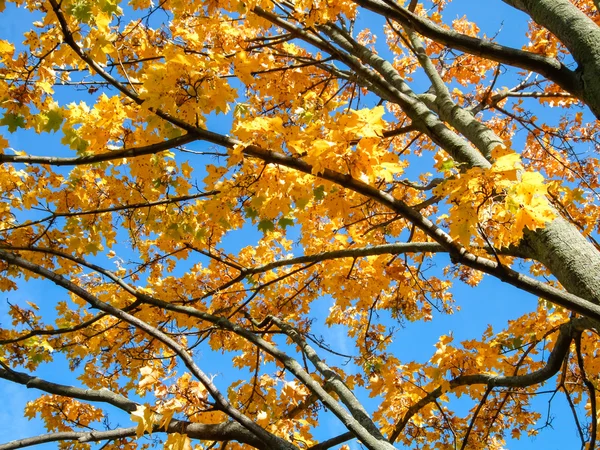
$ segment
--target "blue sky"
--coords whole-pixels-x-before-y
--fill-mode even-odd
[[[537,298],[487,277],[476,290],[457,282],[453,290],[457,302],[461,307],[461,311],[451,316],[439,316],[432,322],[411,324],[397,333],[394,345],[396,353],[401,360],[426,361],[435,350],[434,346],[440,335],[452,332],[456,342],[466,339],[478,339],[490,322],[499,330],[509,321],[535,309]],[[447,20],[467,14],[468,18],[478,23],[487,36],[494,35],[500,30],[496,40],[504,44],[520,47],[527,28],[524,15],[507,6],[499,0],[484,1],[474,0],[454,0],[443,15]],[[24,404],[37,396],[37,392],[25,388],[0,381],[0,398],[5,399],[0,411],[0,443],[44,432],[39,422],[25,420],[21,415]],[[580,445],[569,413],[560,399],[556,399],[553,413],[556,417],[553,429],[548,429],[532,441],[526,437],[520,441],[508,441],[507,448],[514,449],[537,448],[552,449],[574,448]],[[64,291],[50,284],[35,281],[22,286],[18,291],[5,293],[0,304],[0,324],[11,323],[7,313],[8,306],[5,299],[12,303],[22,304],[28,300],[36,302],[44,309],[51,311],[58,300],[63,300],[67,297]],[[29,133],[11,135],[11,144],[18,149],[23,149],[33,154],[47,154],[60,148],[59,139],[35,136]],[[17,35],[31,22],[29,13],[9,8],[0,17],[0,38],[21,41]],[[343,329],[317,326],[314,333],[322,335],[343,353],[351,351]],[[53,366],[39,370],[39,376],[60,383],[77,383],[72,374]],[[227,355],[211,361],[217,383],[226,389],[230,371],[225,359]],[[260,233],[246,229],[233,235],[232,247],[241,247],[260,238]],[[316,318],[325,317],[330,306],[330,300],[326,298],[315,304],[314,314]],[[342,426],[334,419],[324,419],[323,428],[343,432]],[[540,406],[540,410],[545,413],[547,398],[539,397],[536,401]],[[438,260],[438,268],[444,267],[448,262],[443,255]],[[371,408],[375,407],[377,399],[366,399],[365,403]],[[87,93],[82,98],[87,101],[92,100]],[[121,425],[129,426],[120,415]],[[5,129],[0,128],[0,133],[7,134]],[[53,444],[42,448],[56,448]],[[359,446],[353,444],[353,450]]]

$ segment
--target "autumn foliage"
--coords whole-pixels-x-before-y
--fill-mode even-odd
[[[0,17],[27,17],[0,34],[0,285],[5,315],[0,324],[0,383],[37,389],[39,396],[26,404],[24,414],[47,431],[3,438],[2,450],[53,443],[61,448],[274,449],[393,448],[502,449],[515,439],[529,439],[550,428],[552,415],[565,415],[581,448],[597,448],[600,290],[599,216],[600,16],[597,0],[488,0],[491,15],[496,7],[522,28],[504,31],[484,18],[474,22],[467,7],[443,0],[245,0],[0,0]],[[485,333],[460,343],[447,328],[439,328],[437,345],[418,361],[402,358],[400,349],[416,323],[445,320],[460,310],[464,300],[452,293],[463,284],[482,303],[492,288],[523,299],[525,314],[506,323],[494,320],[498,305],[490,301]],[[453,329],[469,326],[456,318]]]

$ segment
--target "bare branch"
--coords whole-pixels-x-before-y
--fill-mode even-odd
[[[116,212],[133,209],[144,208],[149,208],[160,205],[176,203],[207,197],[219,194],[221,191],[210,191],[196,194],[168,198],[151,202],[144,202],[115,206],[111,207],[69,212],[54,212],[46,217],[0,230],[0,232],[11,231],[19,228],[28,227],[59,218],[66,217],[76,217],[80,216],[102,214],[112,212]]]
[[[0,163],[17,163],[40,164],[46,164],[54,166],[72,166],[96,163],[153,154],[187,144],[197,139],[194,135],[188,134],[165,141],[145,146],[111,151],[104,153],[86,156],[72,157],[52,157],[48,156],[18,155],[12,155],[0,154]]]
[[[216,441],[220,442],[235,441],[249,445],[260,450],[269,450],[282,447],[271,447],[263,443],[247,430],[234,422],[228,422],[217,424],[207,424],[192,423],[172,420],[166,430],[156,428],[152,432],[185,433],[189,438],[207,441]],[[11,450],[53,442],[74,441],[81,443],[106,441],[110,441],[130,437],[136,437],[137,426],[104,431],[59,432],[46,434],[28,438],[16,440],[0,445],[0,450]]]
[[[58,384],[20,372],[14,371],[0,361],[3,368],[0,368],[0,378],[19,384],[25,385],[28,388],[35,388],[53,394],[87,401],[108,403],[118,408],[128,412],[132,412],[136,410],[138,404],[121,395],[104,388],[99,390],[78,388],[73,386]]]
[[[577,360],[582,380],[588,391],[591,420],[590,421],[590,437],[588,450],[594,450],[596,447],[597,425],[597,391],[593,382],[588,378],[585,367],[583,356],[581,350],[581,345],[582,333],[580,331],[575,339],[575,343]]]

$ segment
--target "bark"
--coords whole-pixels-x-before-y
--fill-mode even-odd
[[[124,158],[155,154],[159,152],[172,149],[195,141],[194,136],[184,135],[176,138],[145,146],[130,148],[125,148],[104,153],[86,156],[68,157],[55,157],[11,155],[0,155],[0,163],[17,163],[40,164],[48,164],[56,166],[69,166],[96,163]]]
[[[548,29],[567,47],[578,66],[575,73],[579,75],[579,82],[583,100],[597,117],[600,118],[600,83],[597,78],[600,71],[600,28],[580,10],[567,0],[502,0],[506,3],[526,13],[537,23]]]
[[[569,292],[600,305],[600,252],[571,224],[562,218],[558,218],[544,228],[527,234],[525,242],[531,249],[533,258],[543,263]]]

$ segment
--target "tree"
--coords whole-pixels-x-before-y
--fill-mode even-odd
[[[503,44],[505,33],[487,38],[467,16],[457,17],[446,0],[397,2],[389,0],[224,1],[132,0],[17,0],[35,19],[23,43],[0,40],[0,103],[4,135],[0,139],[0,288],[26,293],[30,279],[61,287],[64,297],[9,303],[10,323],[0,328],[0,379],[39,390],[40,397],[27,405],[25,415],[42,418],[48,433],[0,445],[3,450],[58,441],[62,448],[86,448],[91,442],[124,449],[161,441],[166,448],[329,449],[356,440],[369,450],[401,448],[502,448],[506,439],[535,434],[545,425],[533,399],[543,391],[566,398],[582,448],[596,448],[600,301],[598,134],[600,126],[600,4],[589,0],[504,0],[516,17],[530,17],[528,32],[518,47]],[[539,298],[537,307],[500,330],[489,327],[481,339],[455,343],[451,335],[441,335],[434,355],[426,362],[401,361],[393,349],[394,330],[454,312],[461,300],[452,298],[452,283],[468,283],[478,297],[483,274]],[[353,349],[347,356],[314,333],[318,323],[344,328]],[[211,377],[212,355],[225,355],[238,374],[228,387]],[[78,378],[71,385],[33,373],[46,365],[68,367]],[[43,148],[11,148],[15,139],[36,134],[47,136]],[[346,431],[337,435],[318,426],[325,416],[335,417]],[[121,409],[138,425],[118,426],[108,415]],[[455,411],[458,396],[471,402],[467,415]],[[327,318],[319,317],[315,306],[332,301]],[[16,6],[0,0],[0,10]],[[363,395],[377,398],[376,408]]]

